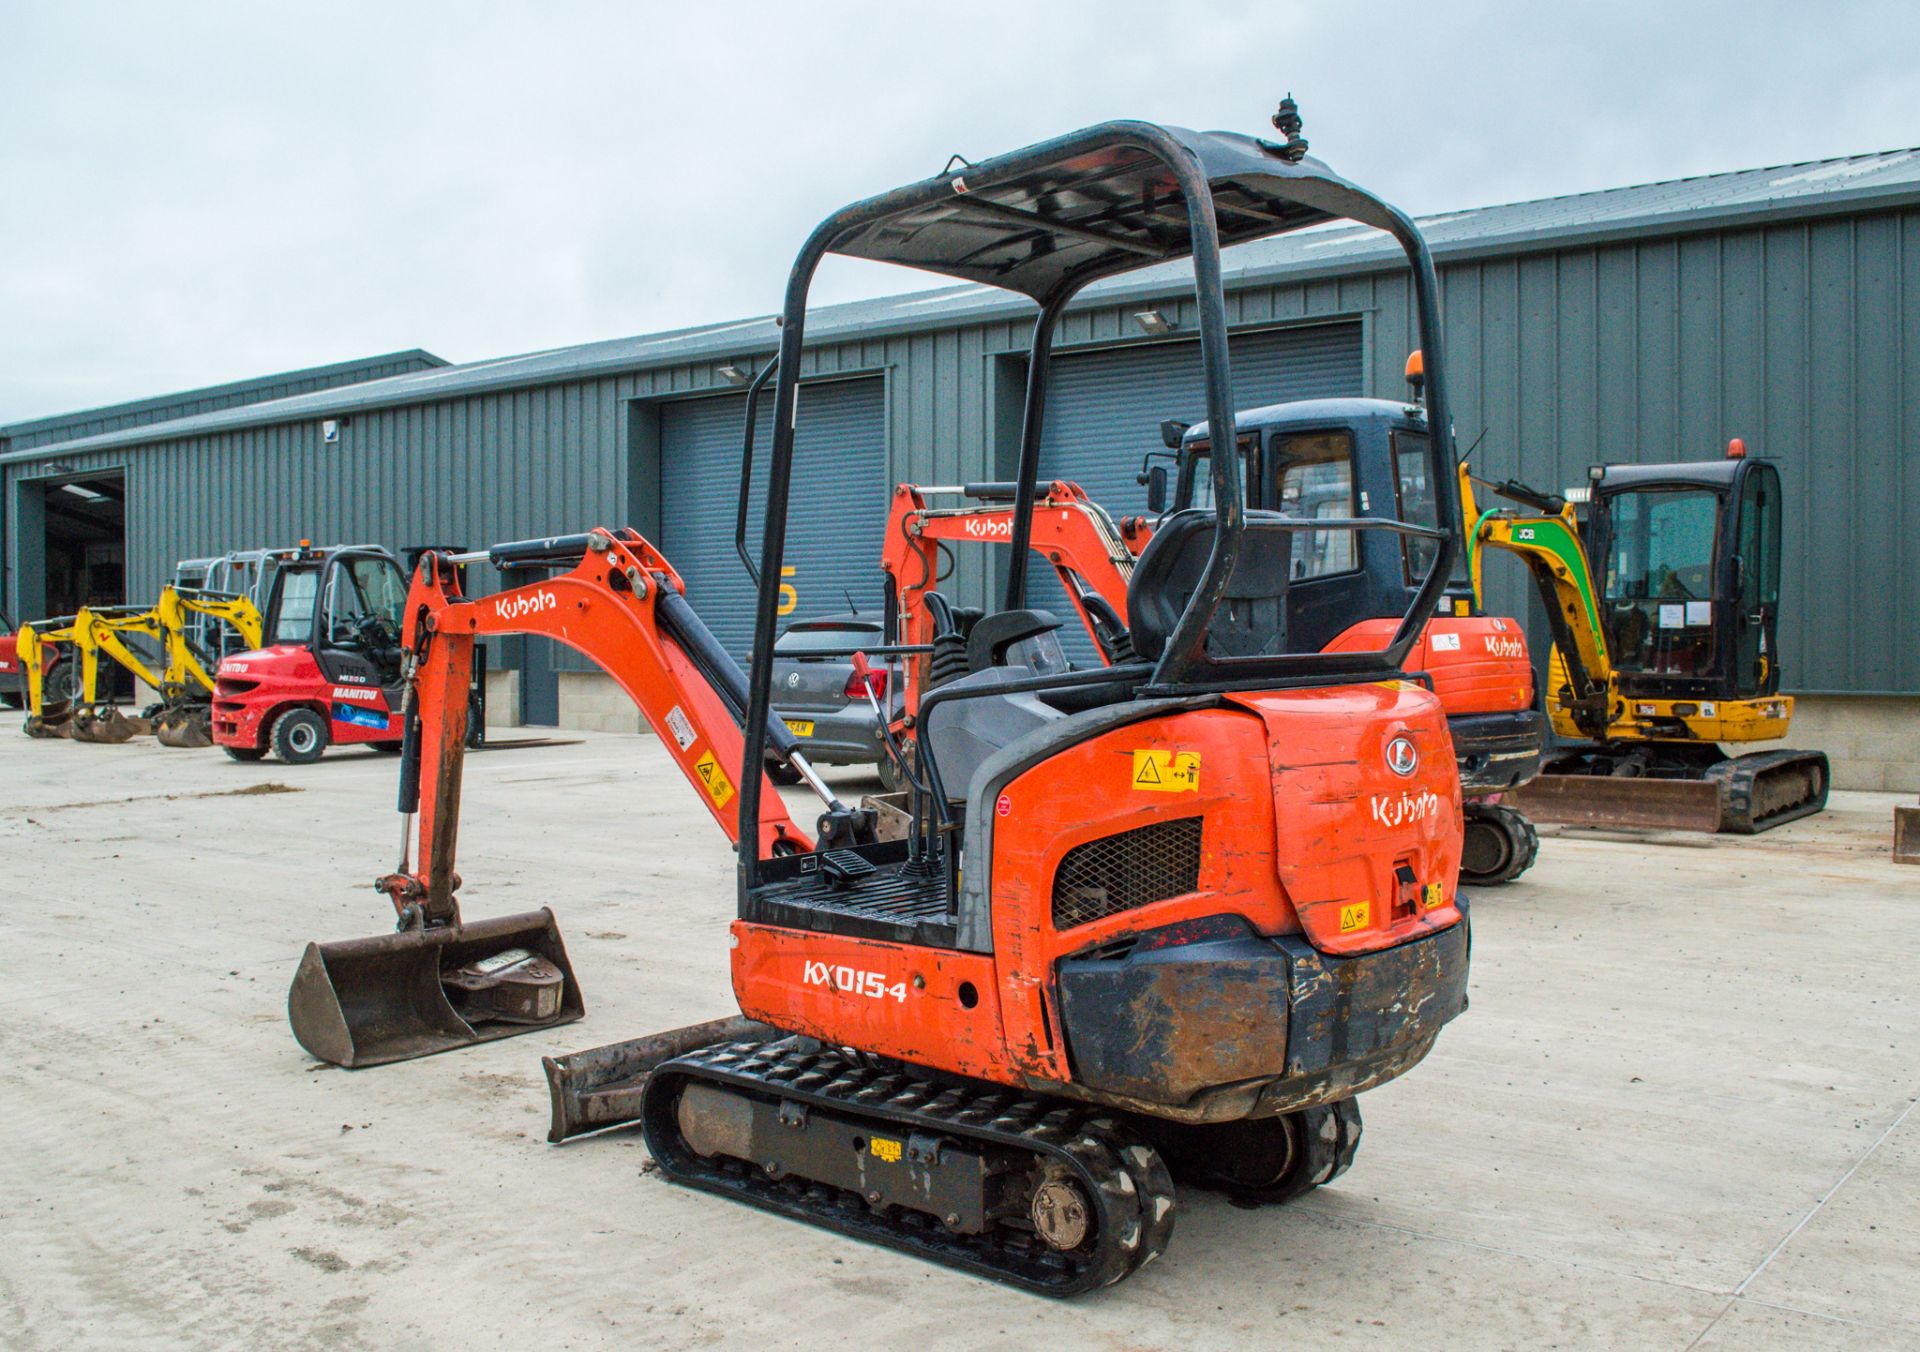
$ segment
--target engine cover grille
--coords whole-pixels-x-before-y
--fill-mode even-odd
[[[1198,889],[1203,818],[1194,816],[1132,829],[1074,846],[1062,859],[1055,874],[1052,897],[1052,917],[1056,930],[1064,930]]]

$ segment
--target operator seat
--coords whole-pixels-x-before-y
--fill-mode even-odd
[[[1205,649],[1214,658],[1278,655],[1287,652],[1287,605],[1293,530],[1281,513],[1248,511],[1238,557],[1219,606],[1207,629]],[[1157,661],[1164,653],[1169,635],[1198,586],[1214,543],[1217,523],[1212,509],[1188,508],[1166,518],[1139,557],[1127,591],[1133,650],[1142,660]]]

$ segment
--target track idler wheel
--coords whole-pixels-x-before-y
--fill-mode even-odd
[[[1347,1099],[1335,1104],[1306,1109],[1281,1116],[1212,1124],[1157,1123],[1144,1127],[1162,1153],[1176,1181],[1225,1193],[1234,1203],[1246,1206],[1283,1204],[1339,1176],[1351,1165],[1363,1130],[1356,1099]]]
[[[1521,875],[1536,861],[1538,846],[1538,834],[1529,818],[1514,809],[1488,803],[1469,803],[1465,815],[1460,881],[1468,886],[1489,886],[1508,882]]]

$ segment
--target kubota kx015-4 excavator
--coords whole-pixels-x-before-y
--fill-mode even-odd
[[[1024,600],[1051,338],[1063,306],[1088,282],[1162,261],[1192,258],[1210,420],[1234,426],[1219,252],[1228,245],[1345,217],[1380,227],[1407,250],[1439,428],[1446,428],[1434,267],[1411,220],[1307,157],[1290,100],[1276,119],[1283,142],[1125,122],[1103,124],[852,204],[818,226],[794,266],[784,309],[750,675],[740,672],[695,616],[669,563],[630,530],[501,545],[472,558],[568,570],[476,601],[460,597],[451,559],[423,556],[406,603],[402,809],[419,811],[418,854],[378,884],[401,912],[401,934],[309,949],[289,1000],[300,1041],[329,1060],[397,1059],[578,1016],[582,1006],[550,914],[463,924],[455,870],[467,648],[480,633],[543,633],[594,658],[634,697],[739,853],[731,971],[742,1015],[553,1062],[556,1136],[637,1117],[666,1178],[1037,1291],[1063,1296],[1120,1280],[1162,1252],[1174,1223],[1172,1171],[1273,1201],[1299,1194],[1346,1168],[1359,1138],[1355,1096],[1417,1065],[1465,1002],[1468,924],[1456,887],[1462,807],[1442,708],[1402,665],[1441,594],[1456,546],[1453,531],[1369,518],[1331,523],[1434,541],[1432,562],[1383,650],[1296,653],[1283,641],[1292,537],[1330,524],[1245,508],[1240,482],[1222,466],[1211,507],[1171,515],[1139,559],[1126,599],[1135,660],[1085,672],[1038,672],[1006,662],[1039,621]],[[841,803],[770,714],[773,657],[809,284],[827,253],[902,263],[1027,296],[1037,304],[1005,604],[981,666],[925,695],[907,838],[877,842],[870,813]],[[793,767],[824,803],[811,832],[794,822],[763,771],[769,752]],[[1444,512],[1454,508],[1449,438],[1434,437],[1429,473]]]
[[[1819,812],[1826,804],[1831,768],[1821,751],[1775,750],[1728,756],[1720,744],[1776,740],[1787,734],[1794,700],[1780,693],[1778,622],[1782,495],[1778,469],[1734,440],[1722,461],[1592,466],[1585,532],[1568,497],[1509,481],[1488,488],[1515,505],[1478,510],[1467,466],[1460,467],[1460,492],[1470,520],[1467,555],[1477,595],[1486,548],[1519,554],[1538,587],[1554,638],[1547,705],[1556,733],[1578,743],[1555,754],[1520,798],[1538,818],[1557,822],[1751,833]]]

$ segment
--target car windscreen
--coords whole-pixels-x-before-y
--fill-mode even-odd
[[[881,629],[877,624],[839,627],[812,627],[791,629],[776,641],[774,653],[789,656],[816,654],[845,654],[866,645],[881,642]]]

